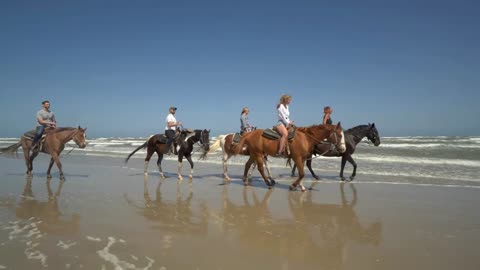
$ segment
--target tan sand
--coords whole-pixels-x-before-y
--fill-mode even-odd
[[[60,183],[57,172],[52,180],[47,181],[45,175],[48,158],[43,154],[35,164],[33,179],[25,178],[23,161],[0,158],[0,269],[289,269],[479,269],[478,246],[480,239],[480,188],[364,183],[361,177],[355,183],[342,183],[330,180],[317,182],[307,177],[306,186],[314,189],[305,193],[288,191],[288,186],[292,181],[288,168],[274,168],[273,172],[279,184],[269,191],[256,172],[252,187],[244,187],[240,179],[243,168],[239,166],[229,166],[232,181],[224,185],[221,165],[197,161],[194,180],[188,180],[189,171],[186,162],[183,170],[184,180],[179,182],[175,176],[176,162],[170,159],[162,163],[169,178],[160,179],[152,161],[149,177],[143,175],[143,159],[135,158],[126,166],[117,158],[69,155],[63,159],[66,182]],[[327,179],[334,179],[333,175],[327,175]]]

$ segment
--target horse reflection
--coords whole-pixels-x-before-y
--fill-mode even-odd
[[[248,187],[243,189],[243,204],[235,204],[229,198],[226,186],[223,191],[223,205],[220,215],[224,234],[231,234],[238,237],[238,241],[250,252],[255,253],[260,252],[263,256],[273,258],[277,257],[284,258],[283,262],[279,260],[279,268],[292,264],[303,268],[299,264],[308,267],[313,267],[323,269],[342,269],[345,259],[349,242],[355,242],[366,245],[378,245],[381,239],[381,223],[375,223],[366,227],[362,226],[355,212],[354,208],[357,203],[357,192],[352,185],[353,197],[351,203],[346,200],[343,184],[340,188],[342,200],[341,204],[320,204],[312,201],[312,192],[305,193],[289,192],[288,197],[288,204],[294,219],[286,217],[275,217],[269,209],[269,202],[272,196],[272,190],[267,191],[263,197],[258,199],[255,189],[250,189],[252,200],[248,198]]]
[[[181,190],[181,181],[178,181],[176,193],[176,198],[175,202],[169,201],[162,197],[161,186],[164,180],[165,179],[160,179],[155,190],[155,197],[151,198],[148,186],[148,175],[144,175],[144,201],[143,205],[128,198],[127,194],[123,195],[128,204],[135,208],[137,213],[143,216],[148,220],[154,222],[153,228],[166,232],[199,235],[207,234],[207,220],[206,207],[202,205],[201,215],[197,216],[192,212],[191,203],[193,196],[193,192],[191,187],[186,198],[183,198]]]
[[[21,198],[15,210],[17,218],[24,219],[30,219],[34,218],[41,221],[37,226],[40,231],[46,233],[57,235],[64,235],[78,233],[80,226],[80,217],[76,214],[74,214],[70,217],[66,219],[59,209],[58,199],[60,196],[65,181],[60,181],[55,192],[52,191],[50,177],[46,182],[46,186],[48,197],[47,201],[40,201],[36,199],[32,189],[32,177],[27,176]]]

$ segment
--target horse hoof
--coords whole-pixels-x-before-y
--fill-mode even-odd
[[[65,180],[65,178],[62,174],[62,176],[60,176],[60,180]]]
[[[52,175],[51,174],[47,174],[47,179],[51,179],[52,177]]]
[[[231,178],[227,176],[226,177],[225,175],[224,180],[229,181],[231,180]]]
[[[346,178],[345,177],[341,177],[341,181],[346,181]]]
[[[193,179],[193,175],[189,175],[189,178],[192,179]]]
[[[350,176],[350,181],[353,181],[354,179],[353,175],[351,178]]]
[[[148,172],[146,171],[145,170],[144,175],[148,175]]]
[[[313,177],[317,180],[319,180],[321,179],[317,176],[315,176]]]
[[[306,190],[307,189],[303,186],[300,187],[302,188],[300,188],[302,192],[305,192]]]
[[[296,187],[292,185],[289,186],[290,191],[292,191],[296,190]]]
[[[275,186],[276,182],[274,179],[270,179],[271,185],[274,186]]]
[[[184,177],[180,176],[179,175],[178,180],[183,180],[183,178]]]

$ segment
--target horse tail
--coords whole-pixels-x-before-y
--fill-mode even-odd
[[[208,152],[206,153],[214,152],[218,150],[221,146],[221,142],[225,140],[225,137],[228,135],[219,135],[217,140],[211,145]]]
[[[132,152],[131,152],[125,160],[125,164],[129,162],[128,161],[132,155],[133,155],[139,150],[146,147],[149,141],[152,136],[148,138],[145,143],[140,146],[137,148]]]
[[[22,145],[20,140],[19,142],[8,147],[4,148],[0,148],[0,154],[3,154],[7,156],[8,157],[17,157],[17,152],[18,148]]]

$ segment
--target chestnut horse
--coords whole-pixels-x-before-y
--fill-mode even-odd
[[[319,155],[329,157],[342,157],[341,161],[340,178],[344,182],[346,179],[343,173],[347,161],[351,163],[353,167],[353,171],[350,177],[350,181],[354,180],[356,173],[357,165],[352,156],[355,151],[357,145],[365,136],[369,140],[376,146],[380,146],[380,137],[374,123],[366,125],[360,125],[347,130],[344,132],[346,145],[346,151],[343,153],[338,153],[337,151],[333,151],[330,147],[330,144],[324,144],[324,143],[316,145],[313,151],[313,155]],[[306,161],[306,164],[312,175],[315,179],[319,180],[319,178],[314,172],[311,166],[312,158],[311,158]],[[291,177],[295,176],[295,171],[296,167],[294,166],[292,169]]]
[[[294,161],[298,169],[299,175],[297,179],[289,186],[292,191],[300,184],[301,191],[305,191],[305,188],[301,182],[304,176],[304,162],[310,157],[314,147],[325,139],[335,145],[339,152],[343,153],[346,150],[343,131],[340,122],[336,125],[315,125],[308,127],[300,127],[296,129],[295,137],[286,147],[289,151],[288,158]],[[262,136],[263,130],[258,129],[244,135],[238,145],[234,147],[236,155],[240,152],[243,145],[246,144],[250,153],[250,157],[245,166],[244,174],[243,178],[244,184],[247,184],[247,173],[253,163],[256,162],[258,170],[269,188],[275,185],[275,181],[270,178],[270,182],[263,171],[263,159],[264,155],[270,155],[275,156],[277,152],[279,141],[268,139]]]
[[[211,145],[208,153],[216,151],[216,150],[221,147],[223,156],[222,158],[224,175],[224,180],[228,181],[232,179],[228,175],[227,161],[234,155],[234,150],[232,146],[234,145],[233,140],[235,133],[229,133],[231,134],[222,135],[218,136],[218,139]],[[270,169],[268,165],[268,161],[265,155],[265,163],[269,179],[271,179]],[[245,149],[241,149],[239,154],[249,156],[248,148],[243,148]],[[249,178],[255,168],[255,163],[249,173]]]
[[[205,158],[209,148],[209,136],[210,130],[203,130],[197,129],[193,131],[193,135],[187,138],[189,131],[181,131],[175,138],[175,142],[181,146],[178,152],[178,180],[183,180],[181,173],[183,157],[187,159],[191,166],[190,179],[193,178],[193,173],[194,165],[191,158],[194,144],[199,143],[203,149],[204,152],[200,158]],[[149,161],[153,154],[156,152],[158,156],[157,164],[161,177],[165,178],[161,165],[163,155],[168,152],[165,141],[159,139],[166,135],[160,134],[156,134],[148,138],[146,142],[129,154],[125,161],[126,164],[131,156],[139,150],[143,148],[147,148],[147,153],[144,165],[144,174],[148,174],[148,167]]]
[[[52,129],[45,129],[46,137],[39,142],[40,146],[39,151],[34,151],[30,157],[31,146],[32,142],[32,138],[24,135],[21,138],[19,142],[6,148],[0,149],[0,153],[11,155],[15,153],[20,146],[22,147],[25,161],[27,169],[26,174],[31,176],[33,168],[33,161],[39,152],[50,154],[51,158],[47,173],[48,178],[52,177],[50,173],[54,162],[55,162],[59,170],[60,179],[63,180],[65,179],[62,169],[62,165],[59,158],[60,154],[63,150],[66,143],[72,140],[76,143],[79,148],[86,148],[86,128],[84,129],[79,126],[78,128],[68,127]]]

